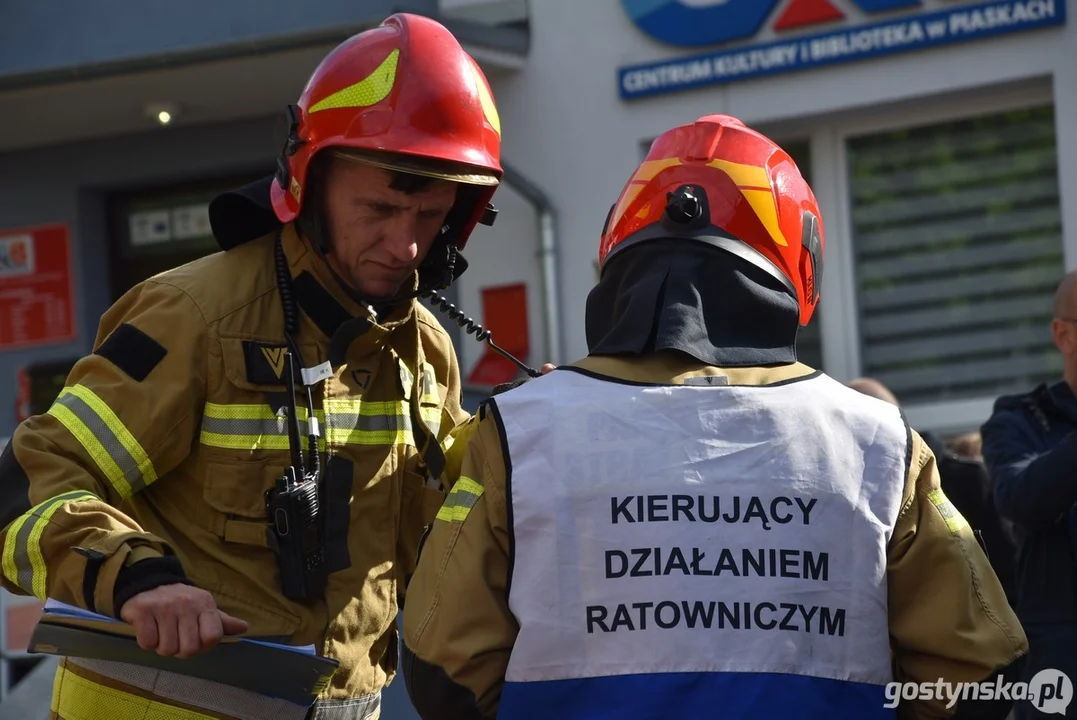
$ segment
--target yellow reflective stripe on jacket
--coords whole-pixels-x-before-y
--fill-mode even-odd
[[[220,448],[249,451],[256,450],[289,450],[286,416],[278,415],[267,405],[207,403],[204,408],[203,421],[200,436],[200,444]],[[305,408],[299,407],[297,411],[304,448],[306,444],[307,422],[308,413]],[[316,415],[324,424],[324,416],[319,410]],[[325,449],[324,439],[320,441],[321,450]]]
[[[436,518],[448,522],[463,522],[484,492],[484,486],[462,475],[454,485],[441,508],[438,512]]]
[[[420,417],[431,433],[437,438],[440,434],[441,417],[442,415],[440,408],[424,406],[420,408]]]
[[[330,398],[325,400],[327,441],[332,445],[414,445],[413,430],[407,404],[402,401],[388,401],[372,402],[346,398]]]
[[[940,487],[929,492],[927,496],[930,501],[938,510],[942,516],[948,529],[955,534],[967,526],[967,521],[945,495]]]
[[[76,490],[56,496],[38,504],[12,522],[8,529],[4,544],[2,564],[4,575],[22,589],[42,600],[47,598],[47,568],[40,545],[40,540],[53,514],[66,503],[89,499],[99,499],[94,493],[83,490]]]
[[[422,379],[419,415],[423,422],[431,433],[436,437],[440,436],[440,427],[442,418],[440,393],[437,383],[436,371],[430,363],[422,362]],[[402,384],[406,388],[405,401],[410,399],[415,379],[414,375],[404,362],[400,359],[399,368]]]
[[[228,404],[206,403],[204,407],[204,417],[226,420],[276,420],[280,418],[268,404]],[[305,421],[307,416],[307,409],[299,405],[296,410],[301,421]],[[317,416],[321,417],[321,412],[316,412]]]
[[[51,705],[51,711],[64,720],[96,720],[103,718],[114,720],[213,720],[214,716],[163,703],[101,684],[80,676],[61,665],[55,674]]]
[[[48,412],[66,427],[79,442],[122,498],[127,499],[157,479],[156,473],[151,460],[140,444],[107,404],[86,386],[76,385],[63,389],[59,396]]]
[[[422,395],[420,405],[420,416],[431,432],[436,437],[440,435],[441,413],[440,409],[441,405],[435,370],[430,364],[423,362],[422,367],[423,380],[422,387]]]
[[[367,402],[357,398],[327,398],[325,402],[325,410],[318,410],[315,414],[323,428],[323,437],[320,443],[324,450],[327,445],[413,445],[411,422],[405,404],[397,401],[381,402]],[[206,403],[199,441],[204,445],[228,449],[249,450],[288,450],[287,422],[284,415],[278,415],[267,405],[235,405]],[[304,440],[307,430],[307,411],[300,406],[297,411]]]

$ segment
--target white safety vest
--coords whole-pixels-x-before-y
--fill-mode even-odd
[[[495,399],[505,447],[512,546],[508,603],[521,627],[509,661],[498,718],[858,718],[889,718],[883,686],[891,680],[885,553],[898,514],[909,463],[909,430],[898,409],[860,394],[822,374],[769,386],[730,386],[699,378],[699,385],[658,386],[601,379],[564,368]]]

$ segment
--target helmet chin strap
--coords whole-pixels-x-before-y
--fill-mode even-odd
[[[467,264],[457,250],[454,243],[448,242],[444,233],[437,238],[418,268],[418,286],[415,290],[397,294],[387,297],[374,297],[358,291],[335,271],[327,256],[325,245],[321,238],[311,238],[311,244],[336,282],[350,299],[368,308],[377,315],[383,315],[395,306],[427,294],[432,290],[438,290],[448,287],[466,269]]]

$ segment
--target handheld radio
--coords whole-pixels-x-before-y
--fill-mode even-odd
[[[321,472],[318,448],[319,427],[307,385],[308,456],[310,460],[310,469],[304,463],[295,395],[294,362],[291,352],[285,350],[285,363],[288,403],[285,409],[292,463],[276,481],[275,486],[266,492],[266,506],[273,535],[276,540],[278,564],[283,594],[292,600],[308,600],[321,597],[326,585],[327,577],[320,507]]]

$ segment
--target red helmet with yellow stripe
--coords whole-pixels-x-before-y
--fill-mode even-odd
[[[604,229],[599,252],[600,269],[617,252],[639,242],[668,238],[693,239],[717,246],[757,265],[781,281],[798,300],[801,326],[808,324],[819,301],[819,283],[822,273],[825,247],[821,213],[813,193],[791,157],[774,142],[730,116],[712,115],[670,130],[659,136],[612,208]]]
[[[379,167],[459,182],[473,186],[472,192],[459,194],[468,207],[458,208],[449,216],[460,218],[454,233],[457,248],[461,250],[477,222],[482,220],[503,173],[500,163],[500,122],[490,87],[480,68],[445,27],[430,18],[400,12],[387,18],[379,27],[355,35],[334,49],[315,69],[297,105],[288,106],[290,128],[271,189],[274,212],[281,222],[292,222],[302,210],[308,166],[317,153],[330,147],[348,151],[348,155]]]

